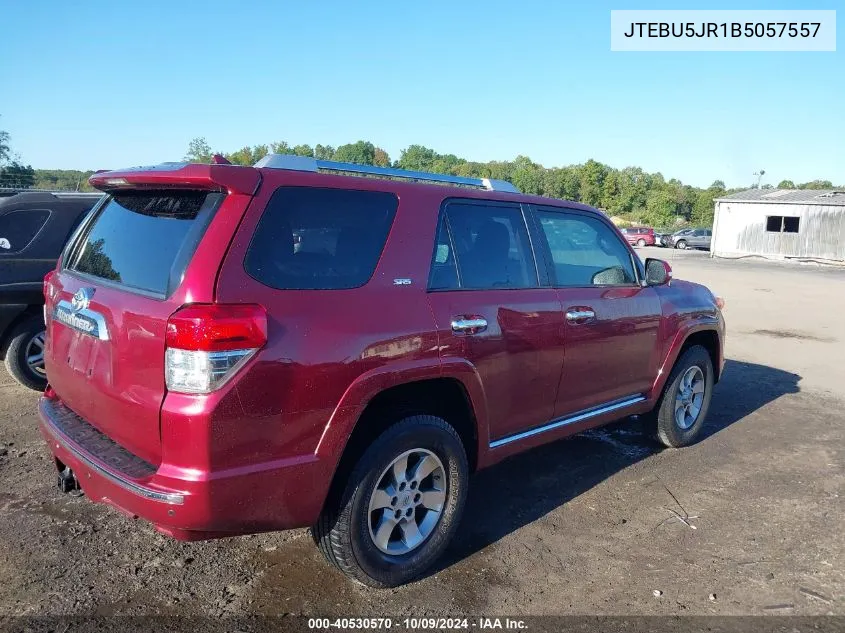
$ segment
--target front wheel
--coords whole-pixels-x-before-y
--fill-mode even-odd
[[[691,347],[679,358],[670,374],[658,404],[651,414],[649,421],[652,426],[652,433],[660,443],[668,447],[677,448],[691,444],[696,441],[702,429],[709,409],[714,381],[714,371],[710,355],[704,347],[697,345]]]
[[[5,362],[7,370],[12,377],[21,384],[33,390],[43,391],[48,383],[44,364],[45,326],[42,318],[34,315],[19,323],[13,330],[9,339],[5,354]]]
[[[644,239],[640,239],[636,242],[639,247],[643,247],[646,245],[646,241]]]
[[[679,240],[676,244],[676,248],[681,249],[683,249],[682,250],[687,248],[687,242],[684,240]]]
[[[355,581],[373,587],[393,587],[406,583],[422,574],[440,557],[456,531],[465,500],[468,481],[468,465],[464,448],[455,430],[442,418],[426,415],[418,415],[405,418],[387,430],[373,442],[356,464],[343,489],[327,501],[326,507],[312,531],[312,536],[329,562]]]

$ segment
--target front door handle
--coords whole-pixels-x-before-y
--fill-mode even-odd
[[[479,333],[485,331],[488,325],[487,320],[482,317],[474,316],[470,317],[466,316],[458,316],[451,319],[451,326],[453,333],[461,335],[470,335]]]
[[[576,324],[582,323],[588,320],[595,318],[595,312],[591,309],[574,309],[566,312],[566,318],[568,322]]]

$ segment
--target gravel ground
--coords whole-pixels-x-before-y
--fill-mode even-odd
[[[658,450],[626,423],[594,431],[520,455],[474,477],[459,537],[440,567],[423,580],[395,590],[377,591],[353,585],[324,563],[305,530],[188,544],[171,541],[144,523],[82,498],[62,495],[54,487],[55,471],[36,427],[36,397],[0,373],[0,585],[0,615],[230,615],[234,614],[391,615],[697,614],[845,615],[845,556],[843,486],[845,482],[845,319],[845,270],[747,261],[710,260],[706,254],[647,248],[640,255],[668,257],[678,277],[705,282],[727,298],[728,341],[726,374],[715,392],[704,440],[684,450]]]

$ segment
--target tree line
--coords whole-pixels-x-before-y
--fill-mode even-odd
[[[521,155],[510,161],[473,162],[450,154],[441,154],[422,145],[412,145],[401,151],[399,159],[392,161],[385,150],[366,140],[335,147],[325,145],[290,145],[285,142],[249,146],[221,155],[234,164],[252,165],[268,153],[290,154],[346,162],[471,177],[486,177],[509,181],[526,193],[578,201],[591,205],[622,221],[642,223],[657,227],[669,227],[686,223],[709,227],[713,221],[714,199],[746,188],[726,189],[724,181],[716,180],[706,189],[686,185],[676,179],[666,180],[661,173],[650,173],[638,167],[614,168],[591,159],[582,164],[548,168]],[[204,137],[190,141],[184,160],[203,163],[211,161],[214,153]],[[831,182],[819,180],[797,185],[785,179],[777,187],[784,188],[824,189],[833,187]],[[773,188],[771,184],[762,188]]]
[[[667,180],[660,172],[650,173],[639,167],[615,168],[591,159],[581,164],[547,168],[522,155],[510,161],[476,162],[451,154],[441,154],[423,145],[412,145],[402,150],[396,161],[382,148],[364,140],[335,147],[328,145],[293,145],[283,142],[246,146],[233,152],[220,152],[231,164],[252,165],[269,153],[289,154],[336,161],[471,177],[485,177],[509,181],[526,193],[578,201],[597,207],[620,222],[640,223],[662,228],[685,224],[709,227],[713,219],[714,199],[743,189],[726,189],[724,181],[716,180],[707,188],[693,187],[673,178]],[[35,169],[20,162],[10,149],[8,133],[0,131],[0,188],[6,187],[74,191],[93,191],[87,181],[93,171],[51,169]],[[210,163],[215,153],[205,138],[195,138],[189,144],[184,159],[189,162]],[[777,188],[804,189],[832,189],[832,182],[820,180],[797,184],[789,180],[782,180]],[[765,183],[761,188],[774,188]]]

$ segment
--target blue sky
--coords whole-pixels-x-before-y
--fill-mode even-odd
[[[845,60],[840,42],[835,53],[610,53],[610,9],[727,9],[732,3],[562,1],[408,2],[217,2],[70,2],[4,2],[0,41],[0,128],[12,134],[11,145],[24,162],[40,168],[101,169],[181,159],[191,138],[204,135],[217,151],[268,142],[341,144],[366,139],[385,148],[394,159],[407,144],[418,143],[473,160],[510,159],[521,153],[546,166],[575,164],[592,158],[619,168],[634,164],[703,187],[720,178],[733,187],[752,183],[755,170],[766,169],[765,182],[822,178],[845,185]],[[803,0],[791,2],[743,2],[742,9],[802,9]],[[816,0],[812,9],[843,9],[843,3]]]

